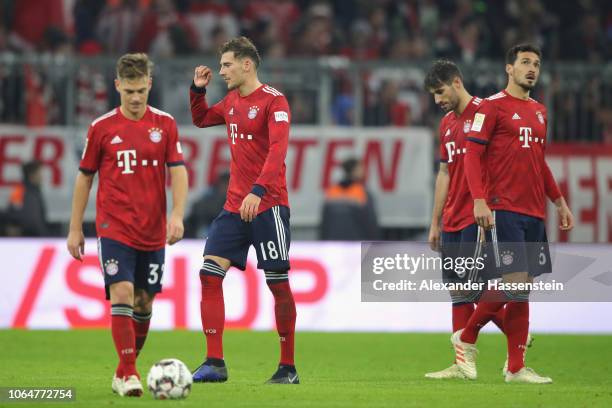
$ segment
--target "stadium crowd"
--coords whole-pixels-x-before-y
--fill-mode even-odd
[[[195,54],[214,54],[219,45],[229,38],[243,33],[253,39],[265,57],[313,57],[327,55],[341,55],[356,60],[389,59],[426,59],[440,56],[470,62],[480,58],[500,58],[510,45],[520,41],[532,41],[546,49],[547,60],[570,60],[601,62],[610,59],[612,50],[612,3],[604,1],[511,0],[502,2],[478,0],[367,0],[339,1],[302,0],[88,0],[5,0],[0,3],[0,50],[68,52],[90,55],[94,53],[122,54],[129,51],[144,51],[154,58]]]

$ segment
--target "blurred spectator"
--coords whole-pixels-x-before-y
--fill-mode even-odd
[[[202,194],[202,196],[193,203],[191,210],[185,221],[185,237],[190,238],[201,238],[205,236],[209,226],[212,222],[219,214],[223,208],[226,198],[227,190],[229,182],[229,172],[223,172],[217,178],[214,184]]]
[[[301,11],[296,2],[289,0],[256,0],[249,1],[242,15],[241,26],[242,24],[242,31],[256,43],[264,55],[268,55],[269,52],[277,43],[286,49],[291,46],[290,41],[292,31],[299,20],[301,15]]]
[[[293,55],[307,57],[312,57],[336,54],[341,40],[341,36],[334,22],[333,10],[329,3],[323,2],[318,2],[311,5],[302,19],[297,29],[295,43],[291,50]]]
[[[108,2],[106,6],[101,13],[96,28],[96,37],[108,54],[116,55],[120,55],[128,52],[143,18],[145,11],[138,0],[121,0],[118,2]]]
[[[17,0],[4,3],[12,3],[12,30],[9,39],[10,43],[14,48],[25,52],[37,50],[42,43],[48,29],[52,28],[65,33],[63,0]]]
[[[340,183],[330,187],[326,192],[321,223],[319,230],[321,240],[351,241],[379,240],[380,235],[374,201],[371,195],[366,189],[364,182],[364,171],[363,164],[357,158],[350,158],[341,163],[344,174]]]
[[[196,32],[192,25],[176,7],[173,0],[155,0],[151,9],[143,18],[132,46],[132,51],[143,52],[149,53],[152,57],[168,57],[176,55],[187,55],[192,54],[198,49]]]
[[[375,102],[370,106],[366,113],[366,124],[374,126],[408,126],[411,120],[410,113],[410,106],[399,98],[400,86],[398,82],[392,79],[384,79],[381,84],[375,98]]]
[[[586,61],[594,63],[599,63],[609,60],[611,48],[610,43],[606,41],[606,37],[601,23],[599,14],[589,13],[582,17],[579,23],[575,28],[568,30],[562,51],[562,56],[569,60],[580,61]]]
[[[74,23],[75,43],[78,50],[84,43],[91,42],[97,43],[96,32],[96,24],[106,3],[106,0],[76,0],[73,9],[73,19]]]
[[[339,86],[338,92],[334,99],[332,106],[332,116],[335,125],[346,126],[354,125],[354,108],[355,104],[353,91],[351,82],[350,81],[345,74],[341,74],[336,82]]]
[[[215,39],[215,34],[223,33],[225,38],[232,38],[236,36],[240,33],[240,26],[237,18],[225,1],[217,0],[191,0],[186,17],[190,25],[195,28],[196,42],[199,47],[199,51],[208,54],[217,54],[219,38]]]
[[[41,166],[39,162],[34,161],[22,164],[22,183],[15,187],[10,196],[7,214],[7,235],[14,236],[38,237],[49,236],[49,231],[46,215],[45,202],[41,190],[42,175],[41,172]]]

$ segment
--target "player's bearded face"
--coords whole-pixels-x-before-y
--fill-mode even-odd
[[[120,95],[122,108],[126,111],[133,115],[138,116],[143,112],[146,107],[148,96],[152,83],[150,77],[145,76],[135,79],[117,79],[115,82],[116,88]]]
[[[530,52],[519,52],[513,65],[509,68],[509,72],[515,84],[528,91],[534,88],[539,77],[540,71],[540,60],[536,53]]]
[[[442,109],[446,112],[453,110],[457,107],[459,98],[456,91],[451,85],[444,84],[439,87],[433,90],[434,98],[435,103]]]

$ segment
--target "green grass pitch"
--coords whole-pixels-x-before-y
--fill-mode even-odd
[[[425,372],[444,368],[453,360],[448,334],[332,333],[298,333],[296,341],[298,369],[302,384],[298,386],[273,386],[262,384],[274,372],[278,356],[277,334],[270,332],[228,331],[225,335],[225,354],[230,376],[229,382],[222,384],[194,384],[192,394],[184,401],[154,401],[147,390],[142,398],[121,398],[111,393],[110,385],[116,359],[109,330],[33,331],[2,330],[0,334],[1,353],[0,386],[25,387],[75,387],[77,401],[70,403],[0,403],[1,406],[97,407],[260,407],[422,407],[612,407],[612,336],[536,335],[535,344],[527,353],[527,364],[542,374],[551,376],[556,383],[546,386],[505,384],[500,372],[505,356],[505,340],[500,334],[482,334],[479,343],[479,379],[471,382],[457,380],[433,381],[422,378]],[[178,357],[192,369],[202,361],[204,342],[202,333],[185,331],[151,332],[137,366],[143,378],[153,362],[166,357]]]

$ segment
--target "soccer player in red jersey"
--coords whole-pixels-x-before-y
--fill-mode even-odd
[[[183,219],[187,188],[187,173],[185,168],[175,120],[171,115],[146,104],[152,83],[152,65],[146,54],[127,54],[118,59],[115,85],[121,99],[121,105],[91,123],[74,189],[70,227],[67,243],[68,251],[75,258],[81,261],[84,249],[83,217],[95,173],[99,174],[96,213],[96,227],[98,239],[98,253],[105,280],[106,297],[111,301],[111,330],[119,361],[112,383],[112,390],[122,396],[141,396],[143,391],[136,365],[136,359],[144,344],[148,331],[155,294],[161,291],[161,281],[164,270],[165,243],[173,245],[183,237]],[[171,214],[166,226],[166,195],[165,190],[166,166],[169,170],[173,198]]]
[[[217,104],[209,106],[205,98],[206,88],[212,77],[212,70],[204,65],[196,68],[190,94],[193,123],[200,128],[225,124],[231,153],[230,178],[226,202],[222,211],[210,227],[204,252],[204,260],[200,275],[202,287],[201,316],[207,347],[206,360],[195,370],[193,378],[195,382],[222,382],[228,379],[227,369],[224,361],[222,340],[225,316],[222,282],[230,265],[245,270],[248,251],[251,244],[255,247],[259,269],[264,269],[267,284],[274,297],[276,325],[280,341],[280,362],[277,370],[267,383],[298,384],[299,380],[294,363],[294,340],[296,309],[288,278],[289,262],[288,253],[290,241],[289,208],[284,162],[287,150],[291,116],[286,98],[281,92],[260,82],[257,75],[260,58],[255,46],[244,36],[229,41],[220,48],[220,75],[227,84],[229,93]]]
[[[490,230],[497,271],[505,283],[528,283],[541,274],[552,272],[544,221],[546,197],[555,203],[559,214],[561,230],[570,230],[573,226],[573,217],[545,160],[547,119],[545,107],[528,96],[536,84],[540,73],[541,51],[533,45],[523,44],[511,48],[506,55],[506,68],[508,83],[506,89],[486,99],[475,114],[468,138],[467,153],[464,160],[465,172],[474,204],[474,214],[477,224]],[[505,374],[505,382],[552,383],[552,379],[539,375],[524,365],[524,354],[528,335],[529,315],[528,290],[508,290],[501,293],[490,292],[485,294],[488,300],[480,302],[463,330],[456,331],[452,337],[460,370],[470,378],[476,378],[475,345],[479,330],[506,304],[506,312],[503,324],[508,342],[508,365]]]
[[[473,202],[465,179],[463,159],[466,152],[466,136],[470,129],[474,114],[482,102],[480,98],[471,96],[463,85],[463,77],[458,67],[452,61],[440,60],[433,64],[425,78],[425,89],[434,95],[435,104],[447,112],[440,122],[439,129],[440,151],[440,165],[435,188],[434,204],[429,235],[429,240],[432,250],[441,251],[443,259],[464,255],[468,257],[483,256],[481,245],[481,237],[483,230],[476,225],[473,215]],[[451,291],[453,333],[464,328],[474,309],[474,305],[481,292]],[[486,281],[486,277],[475,268],[467,273],[459,273],[451,269],[443,269],[443,278],[445,282]],[[434,379],[467,378],[454,363],[450,367],[437,372],[427,373],[424,377]],[[492,319],[502,329],[503,309]]]

